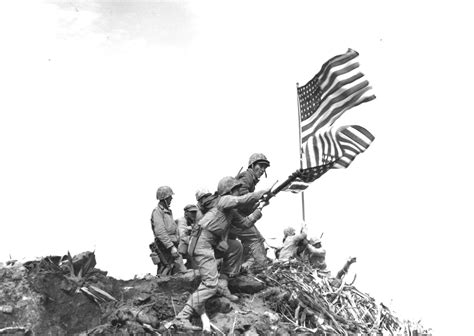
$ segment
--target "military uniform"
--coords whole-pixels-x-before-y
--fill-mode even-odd
[[[325,271],[327,267],[325,260],[326,255],[326,251],[324,248],[320,247],[318,248],[309,244],[303,252],[302,257],[303,261],[307,261],[314,268],[323,271]]]
[[[283,243],[283,245],[279,252],[279,258],[277,259],[284,261],[288,260],[297,256],[297,254],[300,242],[302,242],[307,237],[306,233],[302,233],[295,235],[287,236]]]
[[[182,217],[178,219],[177,218],[176,222],[178,230],[179,241],[178,244],[178,249],[179,253],[183,255],[187,253],[188,246],[190,233],[192,229],[192,224],[194,223],[190,223],[185,217]]]
[[[242,262],[250,267],[254,264],[261,267],[267,263],[266,252],[264,245],[265,239],[259,231],[257,227],[253,226],[249,228],[243,228],[236,225],[232,225],[229,236],[230,239],[234,239],[238,238],[242,243],[243,247],[243,258]],[[253,170],[249,168],[245,171],[239,174],[237,178],[242,184],[239,189],[239,194],[244,195],[251,192],[254,192],[256,185],[259,181]],[[254,211],[257,205],[255,201],[244,206],[239,207],[239,211],[243,216],[247,216]]]
[[[195,268],[195,264],[193,263],[193,259],[187,254],[190,236],[192,230],[197,221],[192,219],[192,218],[185,215],[191,212],[198,212],[198,209],[196,205],[188,205],[184,208],[185,216],[178,219],[176,221],[178,233],[178,252],[184,257],[186,257],[187,261],[186,265],[190,268]]]
[[[202,227],[202,231],[197,241],[195,249],[193,253],[193,258],[198,265],[201,278],[201,282],[198,288],[191,296],[182,310],[177,317],[179,319],[187,319],[195,312],[200,315],[204,312],[204,306],[206,301],[218,292],[220,280],[225,281],[225,288],[228,292],[227,285],[227,278],[239,274],[241,264],[242,246],[240,242],[236,240],[228,240],[227,238],[231,222],[235,222],[244,227],[251,227],[262,215],[259,209],[255,210],[253,213],[246,217],[240,218],[241,216],[235,209],[240,206],[256,202],[263,195],[263,191],[262,192],[250,193],[244,196],[233,196],[227,195],[219,197],[215,201],[215,206],[204,215],[198,224]],[[219,276],[216,259],[222,257],[221,275]]]
[[[171,209],[164,207],[160,202],[157,207],[153,211],[151,220],[152,224],[152,229],[158,244],[158,248],[161,248],[167,250],[171,249],[173,246],[178,247],[178,234],[177,225],[174,220]],[[185,271],[186,269],[183,263],[183,260],[181,256],[179,256],[173,260],[173,266],[174,272]]]

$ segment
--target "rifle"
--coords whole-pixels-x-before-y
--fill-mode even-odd
[[[262,204],[261,207],[262,207],[268,204],[269,200],[289,185],[300,176],[301,176],[301,169],[299,169],[293,173],[283,182],[277,187],[273,190],[272,190],[275,185],[278,181],[278,180],[274,183],[270,189],[270,191],[262,196],[261,200]]]
[[[237,180],[243,168],[242,166],[235,177]]]

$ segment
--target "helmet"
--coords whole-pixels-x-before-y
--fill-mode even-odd
[[[195,194],[196,200],[198,201],[203,197],[209,195],[211,195],[211,193],[208,189],[204,188],[200,189],[198,189]]]
[[[231,192],[234,188],[239,187],[243,184],[242,183],[238,181],[238,180],[231,176],[228,176],[223,178],[219,181],[217,191],[220,196],[226,195],[227,194]]]
[[[290,236],[295,234],[295,229],[292,227],[287,227],[283,232],[285,237]]]
[[[159,200],[163,200],[172,195],[174,195],[174,193],[170,187],[168,186],[160,186],[157,190],[156,194],[156,198]]]
[[[251,155],[249,159],[248,165],[249,169],[254,163],[258,163],[260,162],[265,163],[269,168],[270,164],[270,163],[264,154],[259,153],[255,153]]]
[[[197,212],[198,210],[197,206],[193,204],[189,204],[185,206],[184,209],[185,212]]]
[[[309,244],[311,245],[315,245],[319,243],[321,243],[321,239],[317,237],[313,237],[309,239]]]

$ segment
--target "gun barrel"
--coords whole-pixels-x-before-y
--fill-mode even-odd
[[[297,173],[299,172],[298,169],[295,173],[291,174],[288,178],[272,191],[273,196],[274,196],[281,191],[297,178]]]

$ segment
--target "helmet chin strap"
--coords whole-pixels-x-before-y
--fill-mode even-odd
[[[257,164],[258,163],[253,163],[251,167],[253,171],[254,170],[255,172],[255,167]],[[264,171],[265,178],[267,178],[266,167]]]
[[[166,207],[167,208],[169,209],[171,201],[169,201],[169,198],[167,198],[163,199],[163,200]]]

